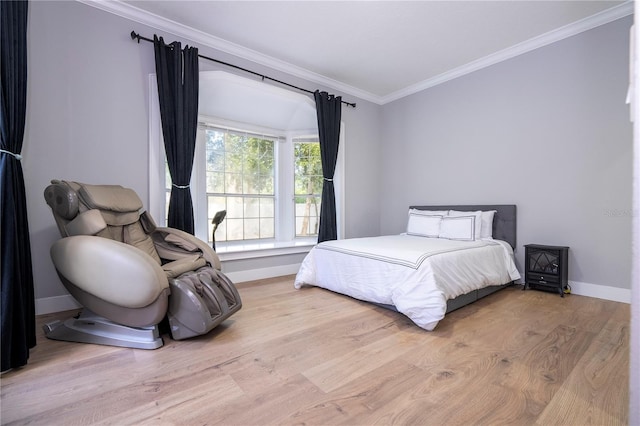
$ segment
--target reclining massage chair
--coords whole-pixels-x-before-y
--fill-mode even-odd
[[[234,285],[220,270],[220,260],[211,247],[188,233],[173,228],[157,227],[147,211],[141,212],[142,202],[133,190],[116,185],[89,185],[76,182],[53,180],[44,193],[46,201],[51,208],[62,238],[51,246],[51,258],[60,279],[71,294],[85,308],[77,317],[49,323],[44,326],[45,335],[51,339],[147,349],[154,349],[163,345],[159,325],[166,316],[171,336],[175,341],[207,333],[241,308],[241,299]]]

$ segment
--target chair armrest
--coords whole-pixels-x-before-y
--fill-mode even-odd
[[[96,209],[92,209],[78,214],[74,219],[67,223],[65,227],[68,235],[70,236],[83,235],[95,235],[108,227],[100,211]]]
[[[199,254],[193,254],[195,255],[188,256],[163,264],[162,267],[168,278],[175,278],[180,275],[186,272],[190,271],[194,271],[198,269],[207,265],[206,260]]]
[[[154,242],[161,258],[176,260],[183,257],[192,255],[197,253],[201,253],[204,259],[217,270],[221,270],[221,266],[219,258],[215,251],[205,242],[186,232],[174,228],[162,227],[158,227],[153,234],[161,236],[154,238]],[[164,240],[166,236],[170,236],[169,241]]]
[[[169,287],[167,276],[160,265],[146,253],[132,246],[117,241],[95,236],[71,236],[59,240],[53,244],[50,251],[52,260],[59,275],[81,289],[101,299],[119,306],[130,308],[140,308],[153,303],[164,290]]]

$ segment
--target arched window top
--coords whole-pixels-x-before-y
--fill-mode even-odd
[[[317,132],[317,123],[315,103],[309,96],[289,90],[222,71],[205,71],[200,73],[199,92],[199,115],[203,116],[220,118],[236,122],[247,123],[273,129],[298,132],[303,131]]]

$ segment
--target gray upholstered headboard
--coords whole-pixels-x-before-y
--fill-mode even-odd
[[[493,223],[493,238],[506,241],[516,250],[516,234],[517,220],[516,222],[517,212],[516,205],[440,205],[438,206],[411,206],[410,208],[421,210],[450,210],[471,211],[484,210],[482,211],[492,210],[496,210]]]

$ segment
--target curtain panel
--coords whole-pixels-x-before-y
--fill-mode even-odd
[[[194,234],[194,218],[190,184],[195,148],[197,127],[199,82],[198,49],[186,46],[182,51],[179,41],[166,45],[163,38],[154,35],[154,46],[160,111],[165,150],[172,184],[168,214],[168,226]]]
[[[316,90],[314,96],[316,104],[321,160],[323,172],[323,187],[321,203],[320,220],[318,235],[318,243],[325,241],[337,239],[337,230],[335,194],[333,179],[337,161],[339,142],[341,115],[341,97]]]
[[[35,305],[30,243],[24,180],[20,154],[22,150],[26,111],[27,61],[27,31],[28,1],[1,1],[0,6],[0,92],[1,99],[0,124],[0,229],[1,313],[1,369],[4,371],[25,365],[29,356],[29,350],[36,345],[35,326]]]

